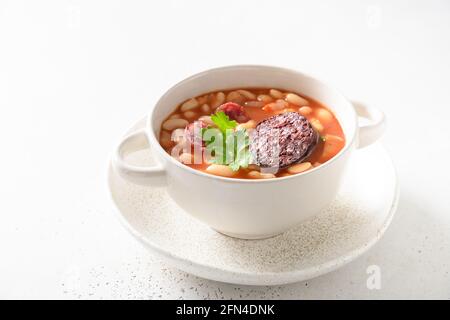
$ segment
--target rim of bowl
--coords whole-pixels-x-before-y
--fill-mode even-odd
[[[196,78],[212,72],[230,69],[249,68],[262,68],[271,69],[275,71],[294,73],[310,78],[318,82],[342,96],[352,107],[353,105],[351,102],[341,91],[321,80],[308,74],[292,69],[282,67],[267,65],[261,65],[245,64],[243,65],[232,65],[213,68],[202,71],[188,77],[178,82],[167,90],[157,101],[152,108],[151,112],[147,115],[145,131],[148,137],[156,146],[156,150],[168,161],[181,168],[194,174],[213,179],[231,183],[267,183],[280,182],[289,179],[297,178],[317,172],[338,160],[354,145],[358,132],[357,116],[354,108],[350,108],[353,115],[355,132],[349,141],[346,136],[346,145],[334,157],[318,166],[304,172],[284,177],[278,177],[266,179],[248,179],[224,177],[211,174],[198,170],[192,168],[179,162],[171,156],[163,149],[155,135],[151,119],[152,119],[157,106],[161,100],[170,94],[172,90],[181,85]],[[151,142],[149,148],[154,148]]]

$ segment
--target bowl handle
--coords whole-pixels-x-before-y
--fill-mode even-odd
[[[356,112],[358,116],[368,119],[369,123],[365,125],[359,125],[359,137],[358,141],[357,148],[363,148],[370,145],[378,140],[383,134],[385,130],[386,126],[386,119],[384,113],[380,110],[376,108],[365,106],[364,104],[357,102],[353,102],[354,107]]]
[[[120,142],[115,151],[113,156],[112,163],[113,168],[126,180],[133,183],[141,185],[163,186],[166,185],[166,172],[164,168],[161,164],[156,164],[152,166],[137,166],[127,163],[125,159],[126,155],[133,152],[144,149],[149,147],[147,136],[145,129],[141,129],[127,136]]]

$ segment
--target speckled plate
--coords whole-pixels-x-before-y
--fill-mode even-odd
[[[183,271],[205,278],[230,283],[250,285],[277,285],[291,283],[309,279],[327,273],[345,265],[371,248],[381,237],[389,225],[395,212],[399,193],[395,170],[388,154],[379,143],[369,147],[355,151],[347,172],[345,181],[336,199],[316,217],[279,236],[262,240],[241,240],[225,236],[214,231],[179,208],[170,198],[164,188],[144,187],[128,183],[110,169],[108,173],[108,184],[113,201],[117,209],[117,215],[128,231],[152,252]],[[130,155],[128,161],[143,165],[153,162],[150,150],[143,150]],[[130,131],[136,130],[144,124],[141,120]]]

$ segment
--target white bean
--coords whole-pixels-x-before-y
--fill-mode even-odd
[[[197,120],[199,120],[209,125],[214,126],[215,126],[215,124],[212,120],[210,116],[202,116]]]
[[[208,99],[208,95],[203,95],[205,96],[198,97],[197,100],[199,105],[203,105],[203,104],[207,103]]]
[[[226,98],[226,101],[229,102],[242,103],[244,99],[242,95],[237,91],[232,91],[229,93],[228,94]]]
[[[232,177],[236,175],[237,173],[237,171],[233,171],[230,167],[225,165],[212,164],[207,167],[206,171],[211,174],[226,177]]]
[[[183,112],[185,113],[183,114],[185,118],[190,119],[192,119],[196,117],[197,115],[197,113],[192,111],[185,111],[187,112]]]
[[[288,105],[286,101],[280,99],[275,102],[270,103],[264,106],[263,110],[269,109],[267,110],[274,111],[281,110],[287,107]]]
[[[201,106],[201,111],[205,113],[209,113],[211,110],[208,104],[206,104],[206,103]]]
[[[198,107],[199,105],[198,101],[194,98],[191,99],[183,103],[180,109],[183,112],[193,109]]]
[[[226,98],[225,94],[222,92],[218,92],[215,96],[212,102],[211,103],[211,108],[214,110],[225,102],[225,98]]]
[[[276,103],[277,107],[276,109],[280,110],[281,109],[286,108],[288,107],[288,103],[285,101],[281,99],[277,99],[279,100],[276,100],[275,105]]]
[[[237,130],[244,129],[254,129],[256,126],[257,125],[256,121],[252,120],[247,121],[249,122],[239,124],[236,128]]]
[[[285,101],[281,99],[277,99],[279,100],[276,100],[276,103],[281,107],[286,108],[288,107],[288,103]]]
[[[174,114],[170,116],[169,119],[177,119],[181,118],[181,115],[179,114]]]
[[[178,128],[173,131],[171,136],[171,140],[176,142],[178,143],[182,141],[184,139],[185,135],[185,129],[183,128]]]
[[[271,96],[275,99],[282,99],[283,97],[283,95],[281,91],[275,89],[271,89],[269,92]]]
[[[247,99],[250,100],[256,100],[256,95],[251,92],[250,91],[241,89],[242,90],[238,90],[236,91]]]
[[[327,110],[323,108],[320,108],[316,110],[316,114],[321,123],[328,124],[333,120],[333,116],[330,111]]]
[[[309,115],[312,113],[312,108],[307,106],[306,106],[299,108],[299,112],[304,116]]]
[[[312,126],[316,131],[321,132],[325,129],[324,128],[320,121],[317,119],[311,119],[310,123],[311,123]]]
[[[286,101],[297,106],[305,106],[309,104],[309,102],[305,99],[293,93],[290,93],[286,95]]]
[[[247,107],[251,107],[260,108],[264,106],[265,104],[264,102],[260,101],[248,101],[243,104]]]
[[[275,102],[271,102],[271,103],[265,105],[263,108],[264,111],[273,111],[282,109],[282,107],[281,107],[276,103]]]
[[[179,156],[178,160],[183,163],[186,164],[191,164],[193,163],[192,159],[192,157],[193,159],[192,154],[188,153],[183,153]]]
[[[165,121],[162,126],[165,130],[171,131],[178,128],[182,128],[188,125],[189,123],[187,120],[183,119],[169,119]]]
[[[273,102],[273,98],[271,96],[263,94],[259,95],[258,94],[257,100],[263,102],[265,104],[267,104]]]
[[[287,170],[287,172],[293,174],[297,174],[305,171],[311,168],[312,166],[313,165],[309,162],[305,162],[297,164],[290,166]]]
[[[251,171],[246,175],[250,178],[255,179],[268,179],[275,178],[275,175],[270,173],[262,173],[258,171]]]

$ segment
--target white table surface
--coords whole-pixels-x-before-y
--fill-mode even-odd
[[[287,298],[450,298],[450,2],[446,1],[272,1],[89,1],[1,1],[0,6],[0,142],[0,298]],[[401,184],[401,195],[398,211],[388,231],[377,245],[354,262],[337,271],[309,281],[280,287],[244,287],[213,282],[185,274],[157,260],[131,237],[112,216],[110,202],[105,193],[105,165],[113,146],[129,125],[146,113],[158,97],[171,85],[189,75],[216,66],[247,63],[280,65],[304,71],[326,80],[354,99],[382,108],[388,116],[389,127],[383,141],[396,163]],[[381,290],[368,290],[366,268],[377,264],[381,271]]]

